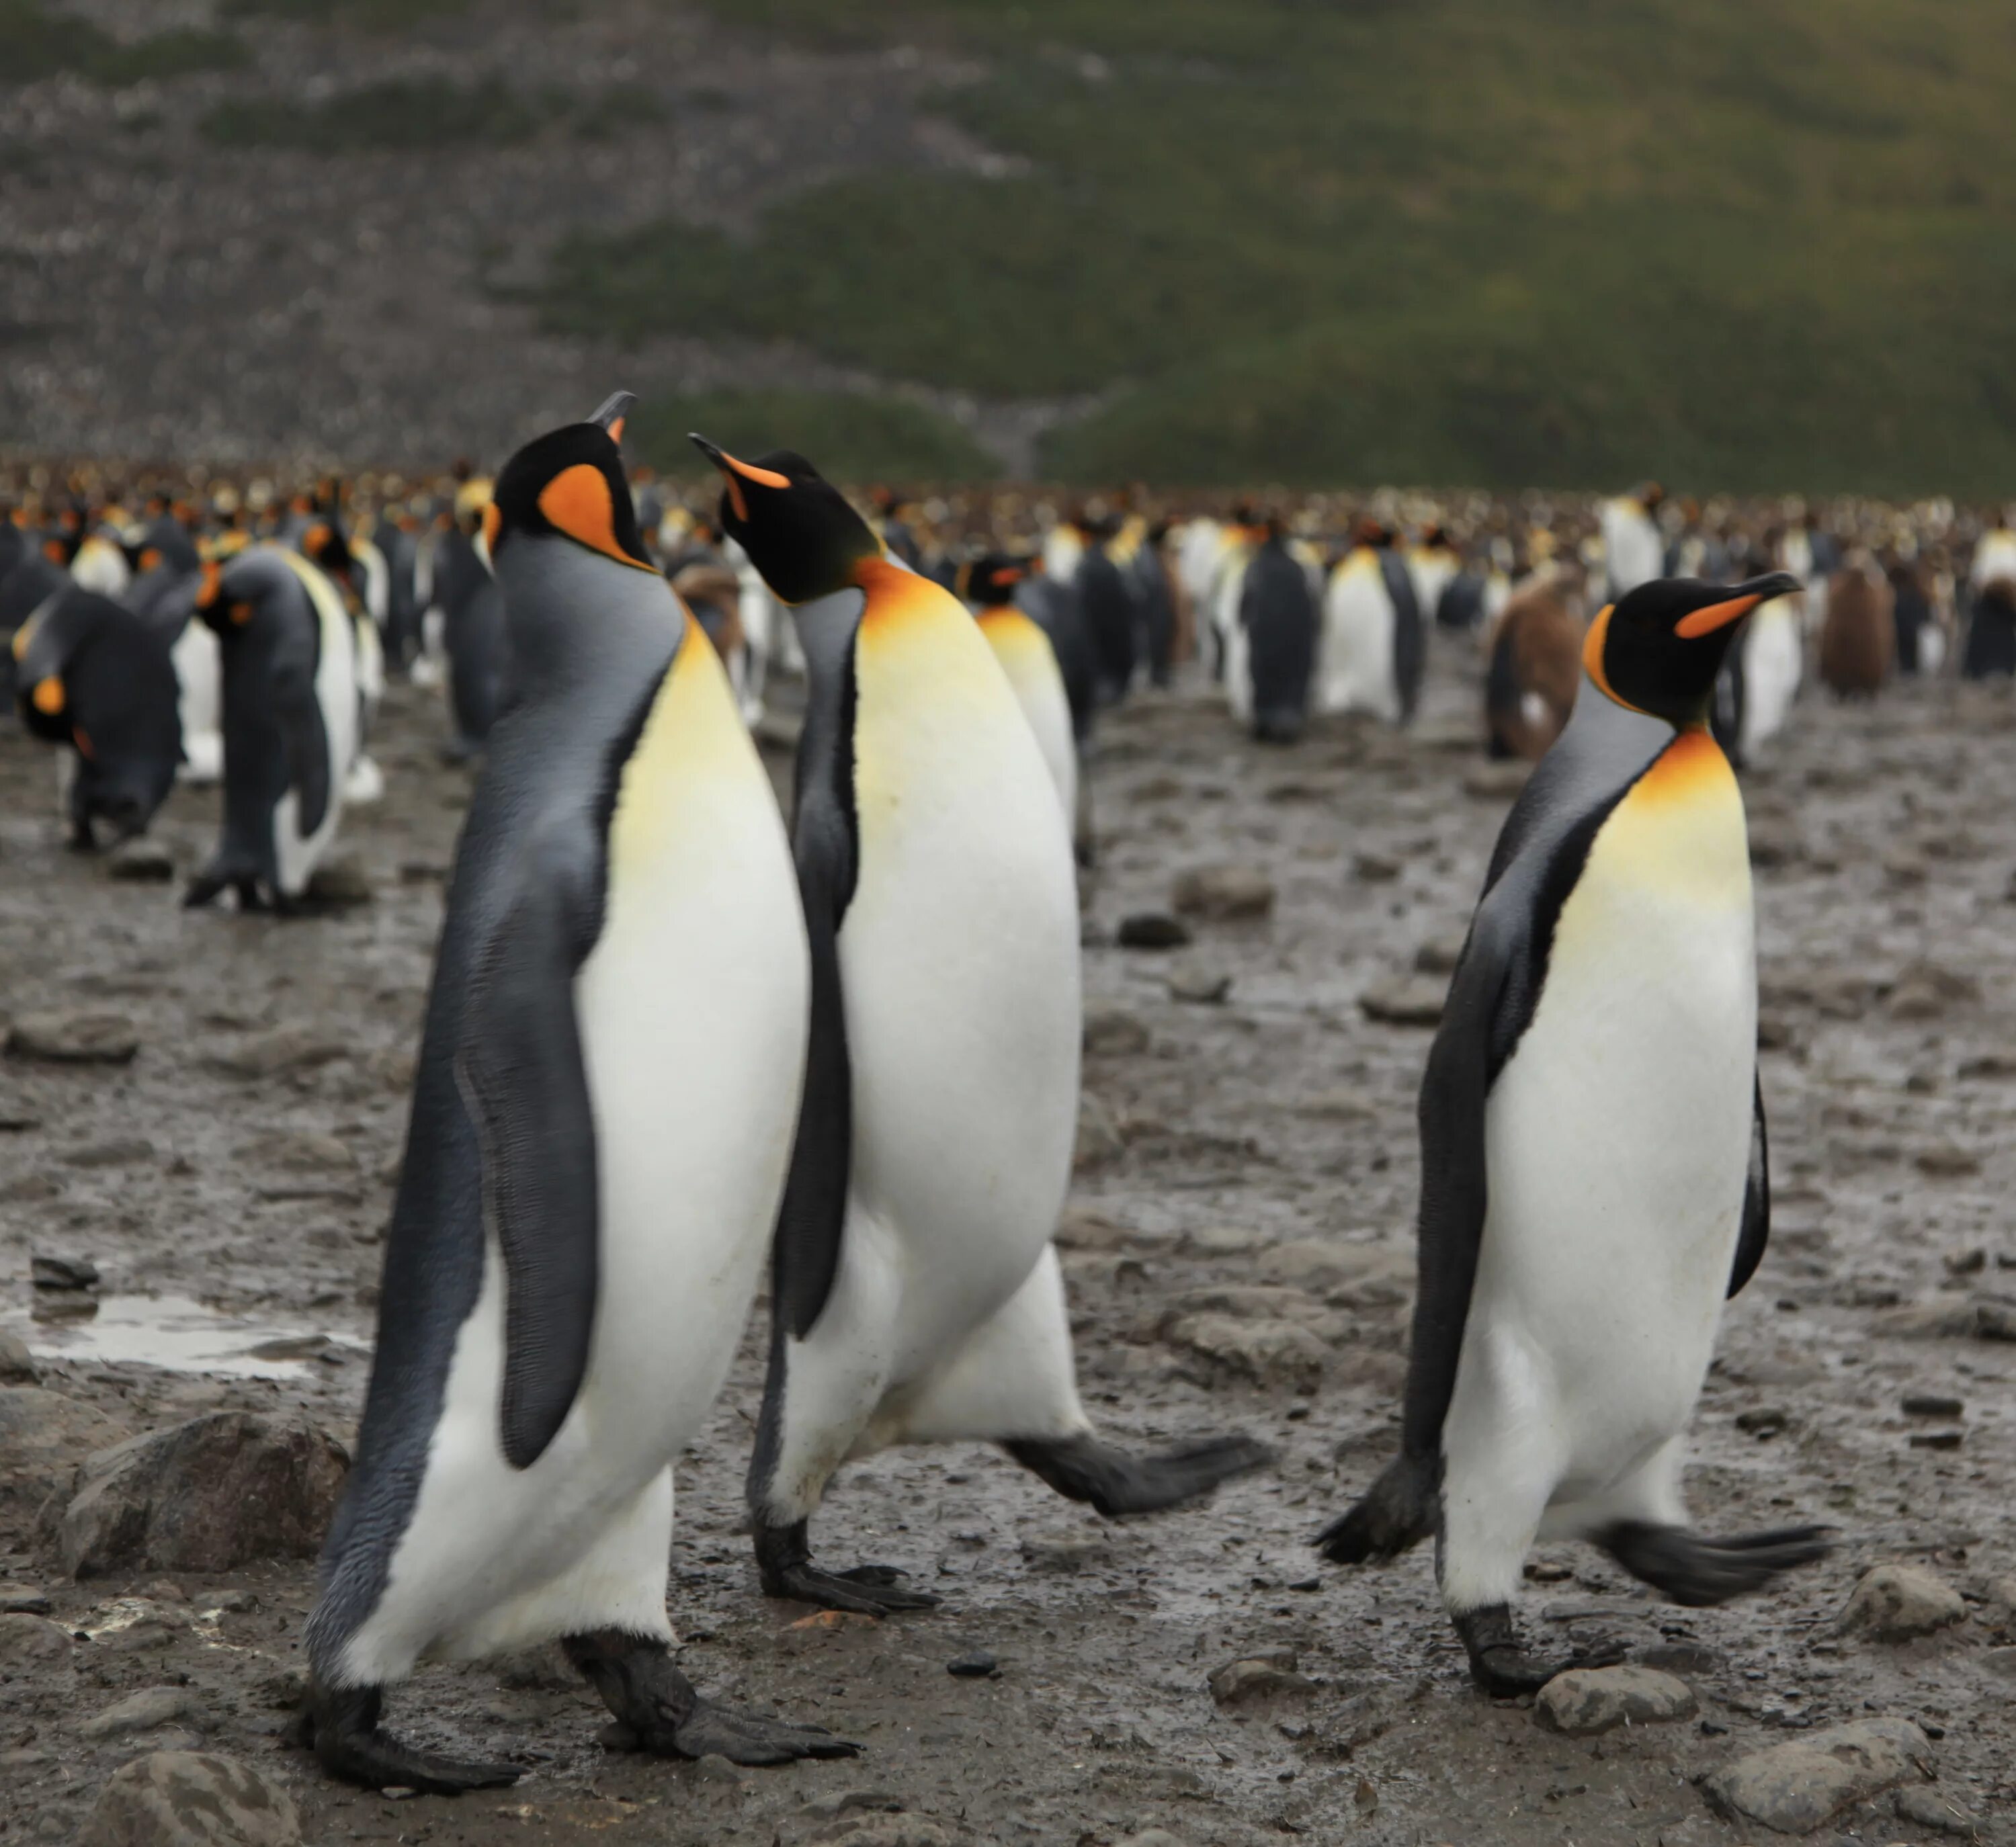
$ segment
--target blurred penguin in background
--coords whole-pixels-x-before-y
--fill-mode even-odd
[[[1822,682],[1842,697],[1874,697],[1888,677],[1895,659],[1896,634],[1890,584],[1867,551],[1858,549],[1829,581],[1827,609],[1821,628],[1818,669]]]
[[[1658,523],[1658,513],[1666,496],[1658,483],[1649,481],[1604,503],[1600,517],[1610,600],[1615,602],[1631,590],[1665,574],[1665,542]]]
[[[1301,737],[1308,723],[1317,649],[1319,614],[1307,571],[1289,549],[1280,520],[1269,517],[1240,578],[1238,617],[1228,640],[1226,667],[1226,693],[1234,715],[1260,743],[1292,743]]]
[[[1965,677],[1974,679],[2016,675],[2016,520],[2006,515],[1985,532],[1976,548],[1968,577],[1970,607],[1967,641],[1962,671]]]

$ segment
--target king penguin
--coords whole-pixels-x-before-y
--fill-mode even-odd
[[[751,1304],[788,1162],[806,1042],[807,952],[788,847],[767,780],[716,656],[644,553],[617,445],[628,393],[528,445],[506,466],[485,519],[525,689],[495,729],[462,835],[430,995],[403,1171],[389,1232],[376,1356],[354,1468],[323,1551],[320,1594],[305,1631],[312,1680],[303,1727],[326,1767],[353,1781],[447,1793],[513,1780],[511,1766],[452,1762],[412,1749],[379,1729],[383,1692],[425,1658],[467,1659],[556,1640],[646,1751],[754,1763],[851,1752],[842,1740],[704,1703],[671,1662],[665,1593],[675,1461],[719,1392]]]
[[[1069,1181],[1078,1111],[1081,1014],[1077,895],[1068,829],[1037,740],[977,625],[950,592],[891,560],[864,519],[799,455],[779,451],[746,463],[695,437],[724,477],[722,522],[795,617],[808,665],[808,708],[797,762],[794,844],[812,949],[811,1042],[804,1104],[775,1244],[770,1366],[748,1485],[758,1564],[767,1593],[870,1615],[931,1605],[936,1598],[899,1587],[891,1567],[826,1572],[812,1562],[808,1524],[841,1463],[899,1442],[995,1441],[1057,1490],[1111,1516],[1166,1507],[1195,1497],[1265,1456],[1246,1438],[1220,1439],[1143,1460],[1100,1443],[1078,1396],[1060,1267],[1050,1240]]]
[[[1381,1561],[1435,1536],[1442,1594],[1478,1683],[1493,1694],[1532,1690],[1561,1669],[1523,1647],[1511,1615],[1526,1554],[1536,1539],[1589,1539],[1633,1575],[1683,1604],[1719,1604],[1824,1552],[1824,1529],[1805,1527],[1718,1541],[1690,1528],[1679,1486],[1686,1431],[1712,1355],[1722,1303],[1746,1284],[1762,1255],[1769,1225],[1767,1146],[1756,1059],[1756,974],[1747,832],[1737,779],[1706,727],[1711,693],[1734,625],[1761,602],[1797,587],[1781,573],[1733,587],[1657,579],[1600,610],[1584,639],[1585,681],[1568,729],[1529,779],[1498,841],[1422,1085],[1419,1278],[1399,1456],[1318,1543],[1337,1562]]]

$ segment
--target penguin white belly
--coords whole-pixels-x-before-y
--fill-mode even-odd
[[[178,686],[178,708],[185,761],[178,775],[192,784],[210,784],[220,780],[222,772],[222,740],[221,729],[221,657],[218,638],[206,622],[192,616],[170,651]]]
[[[1803,666],[1803,646],[1798,617],[1788,599],[1780,598],[1761,606],[1751,617],[1748,632],[1743,637],[1744,704],[1741,746],[1746,757],[1784,728],[1800,682]]]
[[[916,1377],[1020,1287],[1049,1243],[1068,1182],[1078,1107],[1081,1008],[1075,880],[1067,823],[1038,747],[974,626],[947,600],[945,615],[869,614],[857,645],[855,783],[861,872],[839,936],[855,1108],[851,1194],[894,1236],[900,1293],[887,1356],[892,1382]]]
[[[1527,1500],[1535,1522],[1550,1505],[1597,1501],[1621,1488],[1686,1428],[1708,1363],[1739,1233],[1751,1125],[1755,1043],[1755,981],[1752,913],[1744,828],[1733,775],[1712,742],[1692,735],[1679,740],[1611,815],[1560,916],[1536,1014],[1492,1089],[1485,1114],[1489,1206],[1445,1442],[1451,1527],[1467,1529],[1486,1517],[1469,1497]]]
[[[808,1032],[808,957],[794,869],[773,797],[712,648],[693,624],[630,761],[610,827],[603,929],[575,979],[575,1000],[596,1125],[601,1269],[589,1366],[574,1406],[551,1445],[527,1470],[505,1462],[499,1426],[504,1356],[502,1263],[491,1243],[478,1303],[460,1334],[415,1513],[394,1552],[385,1596],[349,1644],[345,1661],[362,1682],[395,1677],[423,1655],[470,1658],[618,1621],[642,1635],[667,1634],[663,1588],[671,1520],[670,1467],[697,1431],[724,1382],[761,1274],[790,1157]]]
[[[1394,675],[1394,610],[1376,558],[1363,554],[1341,564],[1333,575],[1324,601],[1324,620],[1319,659],[1319,711],[1327,714],[1363,712],[1397,722],[1401,707]]]
[[[1078,757],[1068,697],[1049,640],[1035,623],[1018,612],[990,613],[981,619],[981,629],[1003,670],[1035,736],[1062,805],[1067,828],[1076,823]]]

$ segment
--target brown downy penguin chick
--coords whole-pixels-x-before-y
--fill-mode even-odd
[[[1830,581],[1819,652],[1819,674],[1823,682],[1842,697],[1874,697],[1891,673],[1896,648],[1892,588],[1866,553],[1858,553]]]

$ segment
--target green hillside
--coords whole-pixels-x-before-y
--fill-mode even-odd
[[[998,399],[1099,393],[1097,409],[1051,437],[1043,461],[1063,478],[1605,485],[1641,473],[1726,489],[2016,493],[2016,7],[1909,0],[708,0],[723,19],[801,41],[941,45],[974,55],[985,74],[933,105],[1017,163],[1010,178],[890,172],[818,187],[774,207],[751,242],[672,223],[567,240],[544,311],[562,329],[635,337],[667,329],[793,339],[834,360]]]

